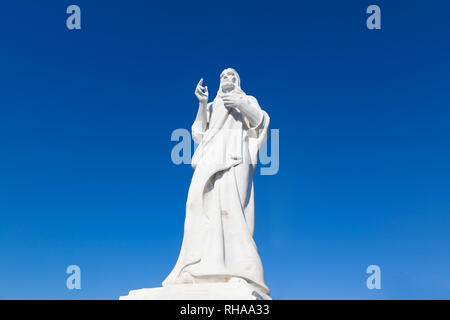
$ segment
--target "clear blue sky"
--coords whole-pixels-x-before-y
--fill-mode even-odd
[[[256,97],[271,117],[271,128],[280,130],[280,170],[276,176],[255,175],[256,207],[256,240],[266,273],[267,282],[275,299],[367,299],[450,298],[450,4],[445,1],[136,1],[20,1],[1,1],[0,27],[0,299],[115,299],[133,289],[159,286],[178,258],[182,237],[187,193],[193,171],[189,165],[175,166],[170,159],[172,130],[190,127],[198,108],[193,89],[201,76],[215,96],[220,73],[224,67],[235,67],[241,75],[243,90]],[[68,31],[65,25],[66,6],[77,3],[82,9],[82,31]],[[382,31],[367,31],[365,10],[369,4],[378,4],[382,11]],[[73,263],[82,269],[82,290],[67,290],[65,269]],[[367,290],[365,268],[372,264],[381,266],[382,290]]]

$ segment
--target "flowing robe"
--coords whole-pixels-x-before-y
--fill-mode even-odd
[[[252,126],[243,113],[236,108],[226,108],[221,98],[218,96],[207,108],[207,116],[208,124],[204,132],[200,121],[196,120],[192,127],[193,140],[199,144],[193,156],[192,165],[195,169],[188,194],[183,242],[178,260],[173,270],[165,280],[163,286],[182,283],[225,282],[233,278],[243,279],[265,293],[271,294],[265,282],[263,267],[253,238],[254,228],[254,194],[252,177],[257,163],[258,150],[266,139],[270,119],[266,112],[262,110],[254,97],[247,95],[247,100],[251,108],[255,108],[260,115],[259,124]]]

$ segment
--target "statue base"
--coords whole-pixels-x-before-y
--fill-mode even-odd
[[[148,288],[136,290],[131,290],[127,296],[121,296],[119,300],[272,300],[269,296],[245,283],[203,283],[199,284],[182,284],[156,288]]]

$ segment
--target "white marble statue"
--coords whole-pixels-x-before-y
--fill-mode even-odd
[[[254,228],[254,201],[253,176],[256,166],[258,149],[266,139],[270,119],[267,113],[261,109],[256,98],[245,94],[241,88],[239,75],[234,69],[228,68],[220,74],[220,87],[214,100],[208,104],[208,90],[201,79],[196,88],[195,93],[199,101],[199,108],[197,116],[192,126],[193,139],[198,145],[193,157],[192,164],[194,172],[188,194],[183,242],[177,263],[172,271],[163,283],[163,287],[185,284],[226,283],[244,283],[251,286],[268,296],[270,292],[266,284],[262,264],[253,238]]]

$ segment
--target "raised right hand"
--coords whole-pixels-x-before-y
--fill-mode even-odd
[[[203,81],[203,79],[202,77],[196,87],[195,92],[196,97],[198,98],[199,102],[203,103],[207,103],[208,101],[208,90],[207,86],[203,87],[202,85]]]

